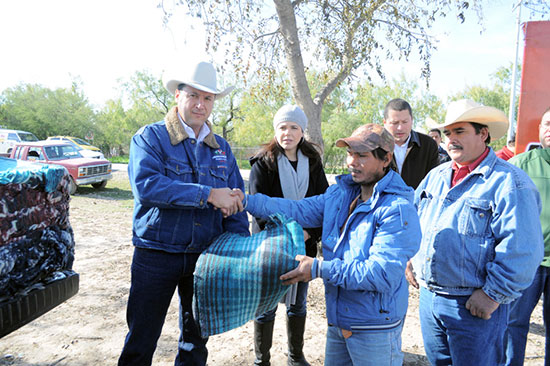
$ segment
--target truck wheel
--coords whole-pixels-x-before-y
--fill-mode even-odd
[[[72,177],[70,177],[69,181],[69,185],[68,190],[70,195],[74,195],[75,194],[77,190],[77,186]]]
[[[93,188],[98,189],[102,189],[106,187],[107,181],[107,180],[103,181],[102,181],[98,183],[93,183],[92,186]]]

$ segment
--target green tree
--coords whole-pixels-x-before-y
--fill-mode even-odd
[[[322,146],[321,111],[329,95],[345,80],[362,66],[384,76],[383,62],[388,59],[406,59],[417,53],[424,64],[419,76],[429,77],[429,61],[433,46],[433,39],[429,36],[428,31],[436,19],[453,13],[463,20],[467,9],[479,10],[479,1],[438,0],[433,2],[393,0],[357,1],[325,0],[321,1],[285,0],[274,0],[273,3],[253,0],[222,1],[216,0],[185,0],[177,3],[184,5],[189,14],[201,18],[207,29],[207,50],[215,51],[223,48],[228,63],[232,64],[236,72],[246,79],[253,71],[269,85],[285,63],[292,90],[292,96],[304,110],[309,119],[308,134],[311,140]],[[320,69],[325,82],[322,87],[314,91],[307,77],[308,68]],[[307,65],[303,55],[311,56],[311,61]],[[160,7],[164,9],[164,1],[160,0]],[[259,65],[257,70],[252,70],[252,65]],[[171,13],[167,12],[165,20],[169,19]]]
[[[70,89],[60,88],[53,90],[37,84],[21,84],[5,90],[2,94],[2,123],[7,128],[25,130],[33,133],[42,140],[53,135],[70,135],[78,137],[83,137],[91,133],[97,132],[94,111],[81,91],[78,83],[74,82]]]
[[[443,102],[435,96],[423,91],[418,82],[409,80],[403,73],[398,79],[391,80],[385,85],[376,85],[366,82],[357,86],[353,95],[346,93],[344,99],[323,123],[323,133],[325,144],[325,166],[328,171],[344,169],[345,153],[344,149],[338,148],[334,145],[338,138],[348,136],[358,127],[364,124],[371,123],[382,124],[384,108],[388,101],[397,97],[403,98],[409,102],[413,110],[414,128],[421,131],[428,131],[425,124],[426,116],[436,119],[444,114]]]
[[[250,147],[257,147],[270,141],[274,135],[272,123],[274,115],[279,108],[286,103],[290,103],[291,99],[288,86],[289,82],[283,75],[279,75],[268,87],[261,82],[250,86],[245,90],[240,90],[235,93],[241,96],[238,109],[237,118],[237,122],[233,124],[233,129],[230,140],[234,145]]]
[[[174,98],[164,87],[160,77],[155,77],[148,70],[138,71],[126,81],[121,81],[121,97],[116,100],[109,100],[105,106],[97,115],[100,137],[97,142],[103,150],[115,155],[126,155],[129,151],[129,147],[132,136],[140,127],[163,119],[166,113],[174,103]]]

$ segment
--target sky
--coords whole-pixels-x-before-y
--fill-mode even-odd
[[[68,88],[75,79],[81,81],[83,91],[93,105],[102,106],[106,100],[116,98],[121,94],[117,88],[120,80],[127,80],[138,71],[148,70],[154,75],[160,75],[183,55],[204,57],[204,34],[185,25],[189,23],[180,10],[165,28],[162,21],[162,10],[156,7],[157,0],[0,0],[0,92],[22,83],[37,83],[49,88]],[[450,18],[442,24],[433,34],[439,39],[438,50],[433,53],[431,61],[432,73],[429,92],[443,99],[466,86],[479,85],[489,85],[490,75],[502,66],[508,66],[514,61],[516,52],[517,12],[513,7],[517,0],[502,0],[485,7],[483,24],[479,26],[477,17],[472,13],[462,25]],[[412,62],[389,63],[389,70],[402,71],[416,78],[419,74],[419,64]],[[520,33],[519,54],[520,61],[523,51],[523,37]],[[527,11],[522,11],[522,21],[528,20]]]

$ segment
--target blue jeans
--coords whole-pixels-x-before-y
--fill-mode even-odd
[[[421,286],[419,308],[421,327],[425,350],[428,359],[432,365],[475,366],[491,366],[498,365],[502,358],[503,352],[503,339],[508,319],[509,305],[500,305],[492,314],[490,319],[486,320],[472,316],[465,306],[469,296],[453,296],[434,293]]]
[[[154,250],[139,248],[135,248],[131,269],[131,285],[127,308],[127,321],[129,329],[118,365],[145,366],[151,365],[152,359],[164,322],[166,314],[175,290],[177,287],[180,300],[180,336],[178,344],[178,353],[175,360],[175,366],[205,365],[207,358],[206,339],[201,337],[192,314],[193,282],[193,274],[199,254],[177,254]]]
[[[545,328],[545,366],[550,366],[550,328],[550,267],[539,266],[531,286],[524,291],[521,297],[517,299],[511,304],[509,322],[506,334],[506,366],[521,366],[524,362],[526,342],[529,330],[530,320],[531,315],[540,298],[543,293],[543,317]]]
[[[308,282],[299,282],[298,287],[296,293],[296,303],[291,305],[287,306],[287,313],[288,317],[305,317],[307,313],[307,300]],[[256,318],[256,321],[263,324],[264,323],[273,321],[275,319],[277,307],[271,310],[264,313]]]
[[[403,322],[398,327],[388,330],[382,330],[354,331],[350,337],[345,339],[342,334],[342,329],[334,326],[328,325],[325,355],[325,366],[402,366],[404,356],[401,350],[401,337]]]

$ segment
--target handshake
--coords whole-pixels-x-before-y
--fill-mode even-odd
[[[209,196],[207,202],[213,205],[215,209],[220,209],[224,218],[243,211],[244,209],[242,202],[245,196],[241,190],[237,188],[232,189],[228,188],[212,188]]]

